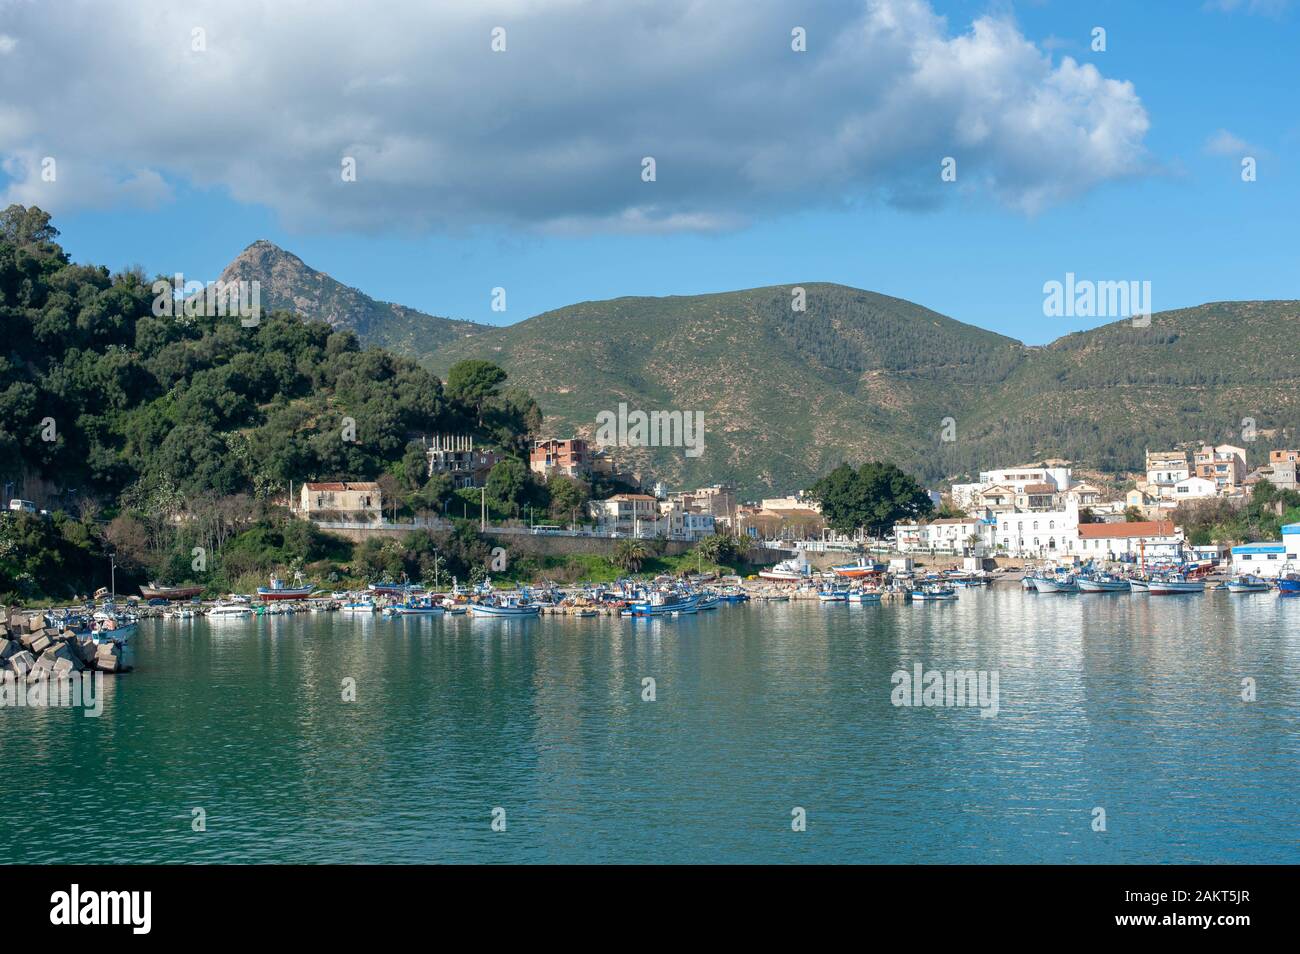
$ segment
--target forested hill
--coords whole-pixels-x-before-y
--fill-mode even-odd
[[[39,473],[60,488],[109,501],[244,493],[263,498],[286,489],[289,481],[374,478],[384,472],[405,478],[410,491],[424,482],[423,453],[407,444],[411,436],[439,432],[473,433],[509,449],[523,450],[540,416],[528,395],[493,378],[477,391],[471,375],[463,393],[446,392],[440,380],[412,361],[379,349],[361,349],[356,334],[321,321],[303,321],[284,311],[264,314],[256,327],[245,327],[237,317],[155,317],[153,282],[134,270],[112,275],[106,268],[71,263],[56,242],[58,234],[42,211],[13,206],[0,215],[0,468],[6,480]]]

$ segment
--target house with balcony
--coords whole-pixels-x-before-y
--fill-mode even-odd
[[[1215,446],[1204,445],[1193,454],[1194,475],[1213,481],[1219,494],[1228,493],[1241,487],[1246,475],[1246,451],[1242,448],[1232,445],[1223,444]]]
[[[531,471],[545,478],[556,474],[579,479],[586,479],[591,474],[591,457],[587,442],[581,438],[563,439],[536,440],[530,452],[529,466]]]
[[[484,486],[489,472],[502,458],[496,451],[475,447],[474,437],[466,435],[436,435],[424,441],[428,460],[428,477],[438,473],[448,475],[456,488]]]
[[[647,537],[654,537],[658,528],[659,512],[657,499],[651,495],[641,494],[618,494],[603,500],[590,501],[588,505],[589,514],[596,521],[598,530],[606,533],[613,532],[623,535]]]

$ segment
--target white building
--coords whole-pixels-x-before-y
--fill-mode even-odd
[[[993,542],[998,550],[1014,557],[1045,557],[1073,555],[1079,553],[1079,509],[1076,502],[1067,501],[1065,509],[1052,511],[1006,513],[997,515]]]
[[[1248,574],[1268,578],[1277,578],[1284,572],[1300,572],[1300,524],[1291,524],[1281,527],[1282,542],[1244,544],[1232,547],[1231,570],[1232,574]]]
[[[1072,485],[1071,469],[1063,466],[1023,466],[980,472],[978,481],[973,483],[953,484],[951,494],[954,504],[964,510],[972,506],[974,496],[983,490],[996,486],[1004,486],[1015,494],[1023,494],[1027,487],[1033,486],[1050,485],[1054,494],[1070,489]]]
[[[1175,485],[1192,476],[1193,472],[1186,453],[1177,451],[1146,453],[1146,480],[1147,492],[1156,497],[1173,497]]]
[[[977,547],[992,547],[993,521],[974,518],[943,518],[924,523],[897,524],[895,528],[895,549],[901,552],[928,552],[937,550],[958,554]]]
[[[1084,524],[1079,527],[1079,556],[1092,559],[1116,559],[1127,556],[1146,561],[1180,560],[1185,540],[1183,531],[1170,521],[1147,521]]]
[[[1202,499],[1218,496],[1219,488],[1214,480],[1198,476],[1191,476],[1178,481],[1167,496],[1176,501]]]

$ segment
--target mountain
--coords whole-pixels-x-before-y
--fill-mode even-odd
[[[1255,465],[1271,446],[1300,443],[1300,401],[1295,384],[1300,301],[1223,302],[1154,314],[1147,328],[1123,320],[1035,347],[952,319],[907,301],[834,284],[785,285],[698,296],[636,297],[574,304],[502,328],[453,321],[378,302],[327,277],[269,243],[258,242],[231,264],[232,277],[262,278],[264,305],[281,306],[356,329],[364,342],[385,345],[415,358],[440,376],[459,359],[494,360],[535,397],[546,415],[546,436],[595,435],[598,413],[628,410],[701,412],[705,428],[704,453],[692,458],[681,448],[623,448],[617,453],[639,473],[677,486],[732,480],[750,497],[803,488],[843,460],[889,459],[933,483],[975,474],[981,469],[1058,457],[1117,474],[1143,467],[1143,450],[1200,440],[1246,445]],[[804,288],[806,309],[793,308],[795,287]],[[1242,434],[1252,422],[1260,437],[1255,444]]]
[[[247,247],[222,272],[221,281],[260,281],[261,304],[264,311],[286,310],[308,319],[325,321],[333,326],[351,328],[365,342],[409,354],[425,353],[445,343],[476,334],[490,327],[468,321],[433,316],[401,305],[377,300],[308,266],[298,257],[267,240],[258,240]]]

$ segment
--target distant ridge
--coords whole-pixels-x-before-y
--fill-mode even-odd
[[[267,310],[287,310],[308,319],[324,321],[336,327],[350,328],[367,343],[379,345],[410,354],[426,352],[444,343],[481,332],[488,327],[473,322],[434,316],[397,304],[377,300],[310,267],[295,255],[263,238],[249,245],[222,271],[221,279],[225,281],[243,280],[260,282],[262,307]]]
[[[1243,420],[1252,421],[1260,439],[1249,446],[1252,467],[1273,446],[1300,444],[1300,396],[1296,371],[1300,340],[1300,301],[1221,302],[1155,314],[1145,329],[1123,320],[1035,347],[952,319],[908,301],[835,284],[805,283],[693,296],[631,297],[572,304],[502,328],[440,318],[373,299],[332,279],[267,241],[247,248],[222,277],[261,278],[264,304],[355,329],[362,339],[413,356],[439,374],[466,357],[496,361],[539,401],[548,436],[594,435],[596,415],[626,402],[630,409],[702,411],[705,424],[705,453],[690,459],[678,448],[633,448],[619,451],[644,475],[676,485],[732,480],[750,497],[802,488],[843,460],[890,459],[934,484],[1009,462],[1062,458],[1111,472],[1141,468],[1143,450],[1196,440],[1243,442]],[[794,287],[804,288],[806,311],[791,308]]]

